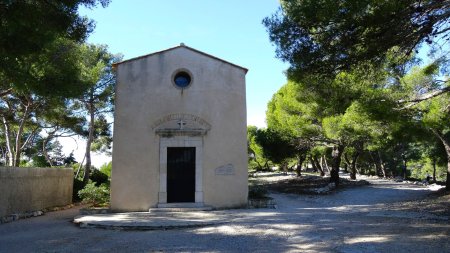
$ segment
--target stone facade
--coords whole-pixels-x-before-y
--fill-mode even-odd
[[[190,161],[195,167],[195,176],[192,180],[192,188],[185,189],[192,192],[192,200],[184,201],[181,206],[211,206],[215,208],[222,208],[242,206],[247,204],[248,186],[246,128],[246,111],[245,78],[247,70],[243,68],[186,46],[182,45],[173,48],[122,62],[115,65],[117,72],[116,102],[114,124],[114,138],[111,192],[111,207],[113,211],[145,211],[151,208],[181,205],[168,199],[168,189],[180,187],[170,182],[168,173],[171,162],[168,153],[169,149],[177,148],[194,150]],[[176,81],[181,72],[188,76],[181,80],[189,82],[180,84]]]

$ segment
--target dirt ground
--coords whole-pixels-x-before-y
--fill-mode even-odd
[[[367,185],[370,183],[366,179],[371,177],[363,177],[363,179],[355,180],[349,180],[349,174],[342,173],[340,177],[340,184],[339,189],[330,188],[330,177],[322,177],[312,173],[308,174],[304,173],[302,177],[297,177],[295,173],[271,173],[263,172],[254,174],[249,179],[250,190],[254,186],[258,186],[258,188],[264,188],[272,192],[286,193],[303,194],[328,194],[333,192],[336,190],[342,190],[351,187],[355,187],[363,185]]]
[[[277,202],[278,209],[243,209],[220,211],[224,217],[224,224],[198,228],[155,231],[121,231],[98,229],[82,229],[71,223],[74,216],[78,214],[77,208],[49,213],[43,216],[0,225],[0,252],[340,252],[344,253],[357,252],[450,252],[450,239],[449,194],[432,192],[433,188],[404,183],[368,178],[369,185],[362,185],[355,187],[347,187],[326,195],[296,194],[273,192],[269,195]],[[290,176],[274,175],[257,178],[262,182],[283,180]]]
[[[411,201],[400,202],[387,205],[390,210],[394,210],[405,211],[405,210],[423,213],[431,214],[443,217],[450,217],[450,193],[441,190],[434,193],[430,194],[428,198]]]

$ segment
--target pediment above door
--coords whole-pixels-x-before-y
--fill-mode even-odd
[[[152,128],[158,135],[166,137],[171,136],[185,135],[190,136],[200,136],[205,135],[211,129],[211,125],[207,121],[196,115],[188,114],[176,113],[178,114],[170,114],[163,117],[159,119],[152,124]]]

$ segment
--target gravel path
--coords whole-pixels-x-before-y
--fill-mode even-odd
[[[224,222],[230,222],[203,228],[154,231],[119,231],[99,229],[81,229],[70,222],[78,213],[78,208],[48,213],[43,216],[0,225],[0,252],[396,252],[450,252],[450,223],[447,217],[405,210],[400,211],[388,208],[391,204],[402,201],[424,198],[431,192],[429,188],[383,180],[373,180],[371,185],[345,189],[334,194],[322,196],[301,196],[289,194],[272,194],[278,204],[278,209],[253,209],[221,211],[219,215],[225,215]]]

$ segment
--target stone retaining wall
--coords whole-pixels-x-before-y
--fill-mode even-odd
[[[0,217],[18,213],[22,213],[39,210],[55,206],[63,206],[72,203],[73,179],[73,170],[70,168],[34,168],[0,167]]]

